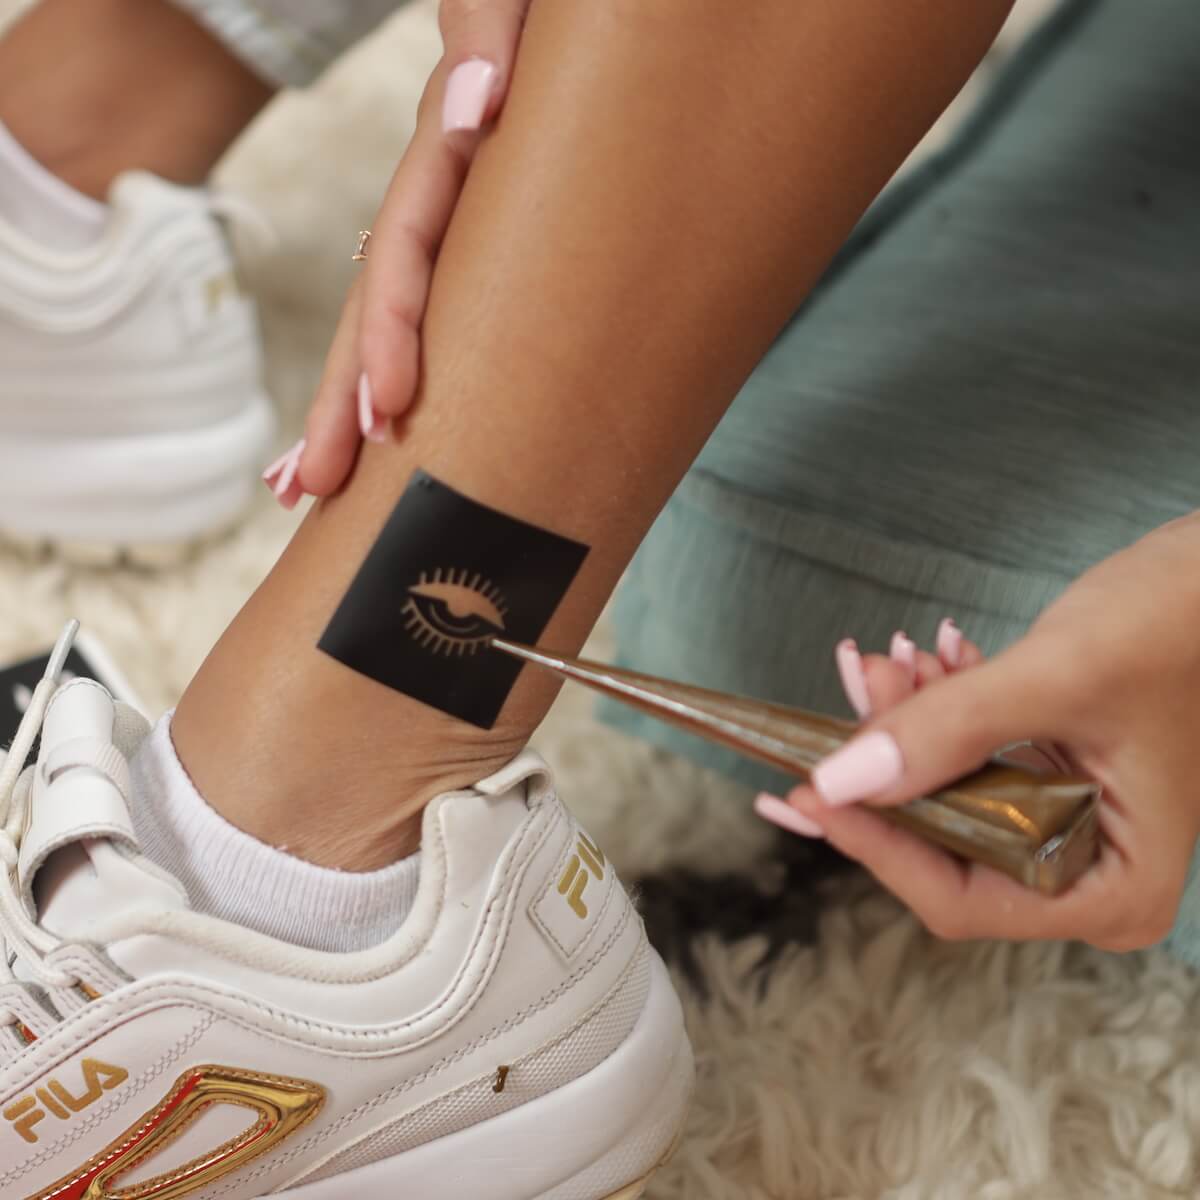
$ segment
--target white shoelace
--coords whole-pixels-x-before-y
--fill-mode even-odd
[[[28,827],[30,798],[37,765],[25,765],[41,729],[49,705],[58,688],[65,661],[80,625],[72,620],[60,636],[42,679],[38,683],[0,770],[0,990],[12,985],[27,987],[31,984],[47,989],[72,988],[81,984],[78,978],[60,970],[45,960],[62,942],[33,921],[22,898],[18,869],[21,842]],[[73,751],[63,762],[46,762],[51,774],[68,766],[85,765],[104,774],[127,799],[128,772],[123,759],[112,745],[79,742],[68,747]],[[0,1005],[0,1027],[22,1024],[20,1015]],[[13,968],[18,958],[28,978],[18,978]]]

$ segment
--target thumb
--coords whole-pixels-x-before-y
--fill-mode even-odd
[[[1041,655],[1019,644],[1004,655],[962,673],[950,675],[913,694],[869,724],[858,736],[816,766],[810,782],[826,805],[838,806],[865,801],[880,805],[899,804],[930,793],[979,767],[1001,747],[1023,740],[1064,738],[1070,708],[1061,685],[1048,678]]]

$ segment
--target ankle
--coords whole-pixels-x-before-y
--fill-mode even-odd
[[[84,197],[102,203],[106,202],[112,181],[122,169],[115,164],[111,151],[100,142],[85,135],[77,128],[69,132],[62,129],[49,130],[40,124],[23,128],[18,123],[16,129],[9,125],[10,131],[30,156],[63,185]]]
[[[0,190],[0,219],[30,239],[65,253],[80,251],[94,244],[102,235],[109,218],[109,207],[82,194],[46,168],[13,137],[4,123],[0,121],[0,174],[5,178],[5,187]]]
[[[208,706],[194,684],[180,702],[171,727],[176,753],[200,794],[215,811],[245,833],[315,865],[356,872],[376,871],[420,849],[423,810],[437,795],[470,787],[510,762],[527,744],[530,728],[484,731],[436,717],[413,703],[409,720],[396,721],[402,735],[383,746],[374,737],[362,742],[345,732],[355,724],[338,719],[336,727],[306,704],[295,710],[283,699],[268,726],[231,714],[228,707]]]
[[[186,774],[172,744],[168,719],[162,720],[148,736],[131,764],[130,811],[142,853],[184,886],[193,910],[260,932],[293,945],[334,952],[353,952],[381,943],[401,925],[415,901],[420,875],[419,855],[408,855],[373,872],[358,872],[324,869],[256,838],[230,824],[205,801]]]
[[[4,75],[6,54],[0,54],[0,120],[14,140],[43,169],[62,183],[93,200],[104,201],[113,178],[120,173],[125,142],[121,129],[106,126],[107,105],[102,97],[95,97],[96,102],[76,106],[74,99],[64,96],[61,103],[47,110],[36,88],[26,88],[20,76]]]

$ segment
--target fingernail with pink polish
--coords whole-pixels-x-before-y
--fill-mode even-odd
[[[835,651],[835,660],[844,691],[849,702],[860,718],[868,717],[870,710],[870,698],[862,658],[854,639],[845,639],[837,644]]]
[[[262,477],[263,480],[273,492],[276,478],[283,469],[293,451],[289,449],[276,460],[263,472]]]
[[[299,480],[295,479],[289,487],[281,494],[277,496],[278,504],[287,511],[292,511],[303,497],[305,493]]]
[[[812,773],[811,781],[824,803],[836,807],[858,802],[886,791],[900,781],[905,767],[899,746],[891,735],[882,731],[874,731],[855,739],[819,763]]]
[[[905,668],[912,680],[916,678],[916,645],[903,631],[897,631],[893,636],[890,646],[889,655],[895,662]]]
[[[384,443],[387,439],[387,421],[375,411],[373,404],[373,393],[369,378],[364,371],[360,376],[357,392],[358,410],[360,428],[364,438],[375,443]]]
[[[951,618],[945,618],[939,625],[936,638],[936,648],[939,657],[945,665],[952,668],[957,667],[961,664],[961,650],[963,638],[963,634]]]
[[[481,127],[488,105],[497,73],[496,65],[483,59],[472,59],[460,64],[450,75],[447,81],[443,107],[443,128],[446,133],[457,131],[476,131]]]
[[[294,507],[302,493],[297,476],[299,466],[306,444],[305,439],[301,439],[279,460],[278,469],[272,488],[273,493],[283,506],[289,509]]]
[[[780,798],[764,792],[759,794],[754,801],[755,812],[762,818],[793,833],[810,838],[824,838],[824,832],[819,824],[803,814]]]

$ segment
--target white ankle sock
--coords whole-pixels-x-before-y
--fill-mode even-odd
[[[0,122],[0,217],[40,244],[62,251],[76,251],[84,249],[99,239],[108,220],[109,207],[82,193],[56,176],[35,159]]]
[[[381,943],[397,929],[414,903],[419,876],[419,853],[374,873],[352,873],[316,866],[261,842],[230,824],[206,803],[183,768],[170,738],[170,713],[160,720],[133,760],[132,819],[145,856],[181,881],[195,910],[251,928],[294,945],[326,951],[349,952]]]

